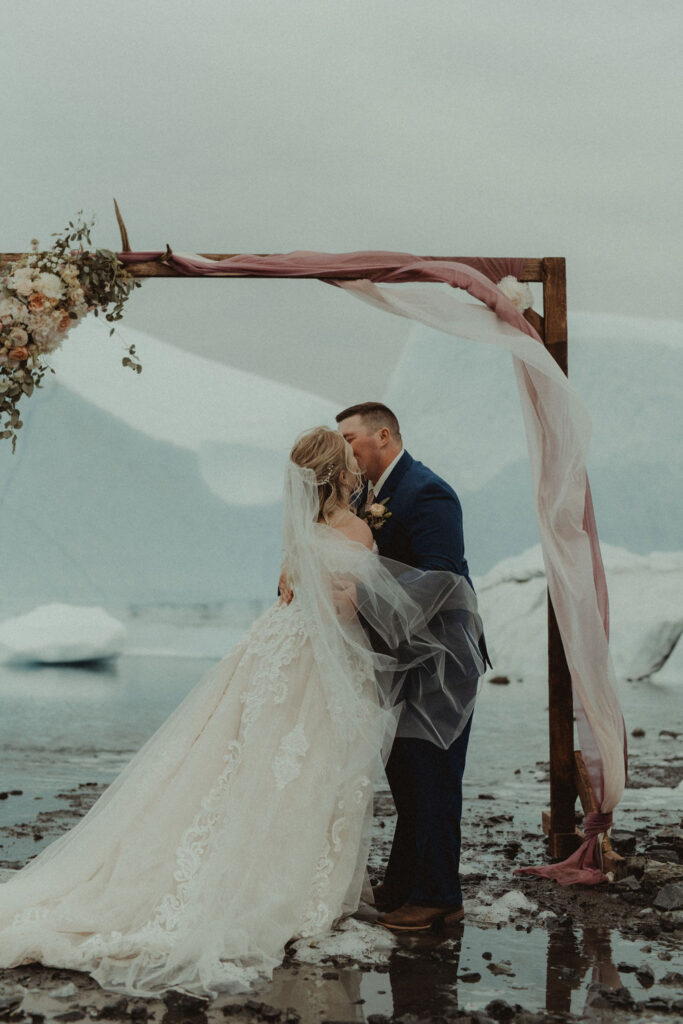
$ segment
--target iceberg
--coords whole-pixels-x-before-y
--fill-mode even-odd
[[[100,607],[85,607],[56,603],[39,606],[29,613],[8,619],[0,624],[0,656],[4,661],[14,663],[68,663],[112,658],[121,653],[124,647],[126,632],[124,625]]]

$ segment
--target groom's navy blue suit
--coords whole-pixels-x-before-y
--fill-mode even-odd
[[[447,750],[426,740],[396,737],[386,767],[387,775],[398,815],[395,835],[384,881],[386,902],[399,906],[405,903],[433,907],[461,906],[462,900],[459,873],[461,836],[462,782],[471,723],[471,717],[465,728]],[[422,570],[445,570],[464,576],[470,582],[464,548],[461,505],[455,491],[431,470],[404,452],[375,499],[381,503],[391,497],[388,509],[392,514],[374,534],[381,555]]]

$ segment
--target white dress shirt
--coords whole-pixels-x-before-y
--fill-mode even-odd
[[[381,489],[386,482],[389,476],[404,453],[403,447],[398,454],[390,464],[386,468],[376,483],[369,482],[369,485],[374,494],[374,500],[377,501]]]

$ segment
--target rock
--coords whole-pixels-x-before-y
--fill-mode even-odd
[[[390,1024],[390,1018],[383,1014],[370,1014],[366,1019],[368,1024]]]
[[[81,1009],[74,1009],[60,1013],[51,1015],[51,1020],[56,1021],[70,1022],[82,1020],[85,1018],[85,1010]]]
[[[502,1022],[510,1020],[515,1014],[515,1009],[503,999],[494,999],[486,1005],[485,1010],[494,1020]]]
[[[676,931],[679,929],[683,929],[683,910],[677,910],[675,911],[662,913],[660,920],[663,929],[670,932]]]
[[[497,976],[502,975],[502,976],[515,977],[515,973],[512,969],[511,965],[509,961],[499,961],[501,962],[487,964],[487,969],[493,974]]]
[[[660,730],[659,734],[659,738],[670,739],[677,739],[681,733],[670,730]]]
[[[612,884],[613,885],[613,889],[621,892],[624,891],[633,892],[641,890],[641,883],[633,876],[629,875]]]
[[[476,983],[480,981],[481,977],[480,973],[473,971],[466,971],[458,974],[458,981],[462,981],[464,983]]]
[[[509,677],[504,675],[497,675],[489,678],[488,682],[495,685],[509,685],[510,681]]]
[[[635,738],[643,738],[646,734],[645,730],[639,727],[632,730],[631,736]]]
[[[617,970],[621,973],[635,973],[638,969],[636,965],[632,965],[624,962],[619,962],[617,965]]]
[[[660,980],[660,984],[676,986],[683,988],[683,973],[675,972],[669,971]]]
[[[610,835],[611,844],[614,850],[622,856],[630,856],[634,854],[636,847],[636,842],[637,838],[635,833],[624,830],[613,829]]]
[[[655,978],[654,973],[648,965],[644,965],[636,970],[635,974],[637,979],[643,988],[650,988],[654,984]]]
[[[104,1005],[99,1009],[98,1019],[109,1020],[116,1020],[128,1018],[128,999],[124,996],[112,1002]]]
[[[496,799],[494,794],[486,793],[481,793],[477,795],[479,800],[488,800],[492,801]]]
[[[673,911],[683,909],[683,883],[679,882],[664,886],[658,893],[653,902],[653,905],[660,910]]]
[[[486,951],[482,953],[482,958],[488,961],[492,961],[492,954],[490,951]]]
[[[590,1007],[596,1009],[609,1009],[620,1008],[631,1009],[634,1005],[634,1001],[628,989],[622,987],[614,989],[600,983],[595,982],[589,985],[588,994],[586,1001],[586,1007]]]

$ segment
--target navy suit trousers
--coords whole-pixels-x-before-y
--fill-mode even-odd
[[[472,716],[462,734],[445,750],[426,740],[403,738],[395,739],[386,767],[387,776],[397,811],[396,831],[384,880],[387,896],[398,905],[407,902],[416,905],[441,907],[462,905],[462,895],[459,876],[461,836],[462,784]]]

